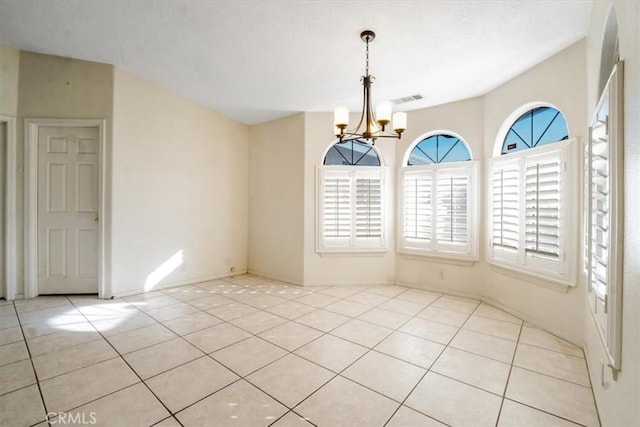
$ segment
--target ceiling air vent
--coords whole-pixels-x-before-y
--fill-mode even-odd
[[[409,96],[400,98],[390,101],[397,105],[423,99],[423,96],[419,94]]]

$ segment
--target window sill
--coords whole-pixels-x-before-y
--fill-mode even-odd
[[[449,255],[441,253],[437,253],[406,249],[396,251],[404,258],[416,260],[442,263],[470,267],[475,265],[478,261],[477,257],[461,255]]]
[[[325,257],[329,258],[334,257],[381,257],[390,251],[386,248],[374,249],[357,248],[353,249],[340,248],[338,249],[319,249],[315,252],[321,257]]]
[[[549,276],[536,272],[524,269],[516,266],[503,263],[495,260],[489,259],[488,262],[491,270],[497,272],[522,280],[529,282],[533,284],[563,293],[567,293],[569,289],[575,286],[575,284],[562,279]]]

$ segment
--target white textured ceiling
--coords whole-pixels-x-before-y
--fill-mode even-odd
[[[345,104],[356,110],[360,110],[361,94],[360,77],[364,72],[364,44],[358,37],[363,28],[373,29],[378,36],[371,46],[371,73],[376,76],[373,88],[374,101],[398,98],[420,93],[425,99],[404,104],[396,109],[410,110],[481,95],[586,36],[592,1],[505,1],[285,1],[51,0],[0,0],[0,42],[25,50],[114,64],[157,83],[226,115],[248,124],[254,124],[301,111],[330,111],[336,105]]]

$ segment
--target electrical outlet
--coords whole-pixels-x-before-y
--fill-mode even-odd
[[[439,279],[444,280],[445,278],[445,271],[442,269],[440,269],[438,273],[438,275]]]

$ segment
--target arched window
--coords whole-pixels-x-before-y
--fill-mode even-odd
[[[521,115],[511,126],[506,134],[502,146],[501,154],[505,154],[525,149],[538,147],[551,143],[568,139],[568,131],[566,122],[561,112],[552,107],[543,106],[532,109]]]
[[[381,166],[380,159],[373,146],[358,140],[352,140],[342,143],[337,143],[330,147],[325,156],[323,163],[324,165],[363,166]]]
[[[570,218],[575,215],[575,203],[570,202],[577,189],[571,189],[568,185],[570,181],[576,183],[577,179],[569,179],[575,168],[575,144],[570,140],[566,120],[559,110],[550,106],[537,106],[517,115],[517,119],[504,124],[502,136],[500,156],[492,160],[490,188],[491,192],[490,247],[490,258],[492,262],[550,278],[567,285],[573,284],[573,270],[570,266],[574,262],[575,254],[565,249],[574,239]]]
[[[471,156],[465,143],[459,137],[452,135],[439,133],[428,137],[419,142],[411,151],[407,162],[407,166],[434,164],[446,162],[454,162],[471,160]]]
[[[386,249],[385,188],[386,169],[382,165],[380,154],[375,147],[359,140],[354,140],[343,143],[336,142],[328,149],[318,170],[317,252],[369,251]]]
[[[460,137],[451,133],[435,133],[417,140],[408,150],[401,173],[401,216],[400,252],[403,252],[473,260],[477,259],[477,235],[476,200],[477,176],[476,163],[471,161],[472,157],[467,145]]]

